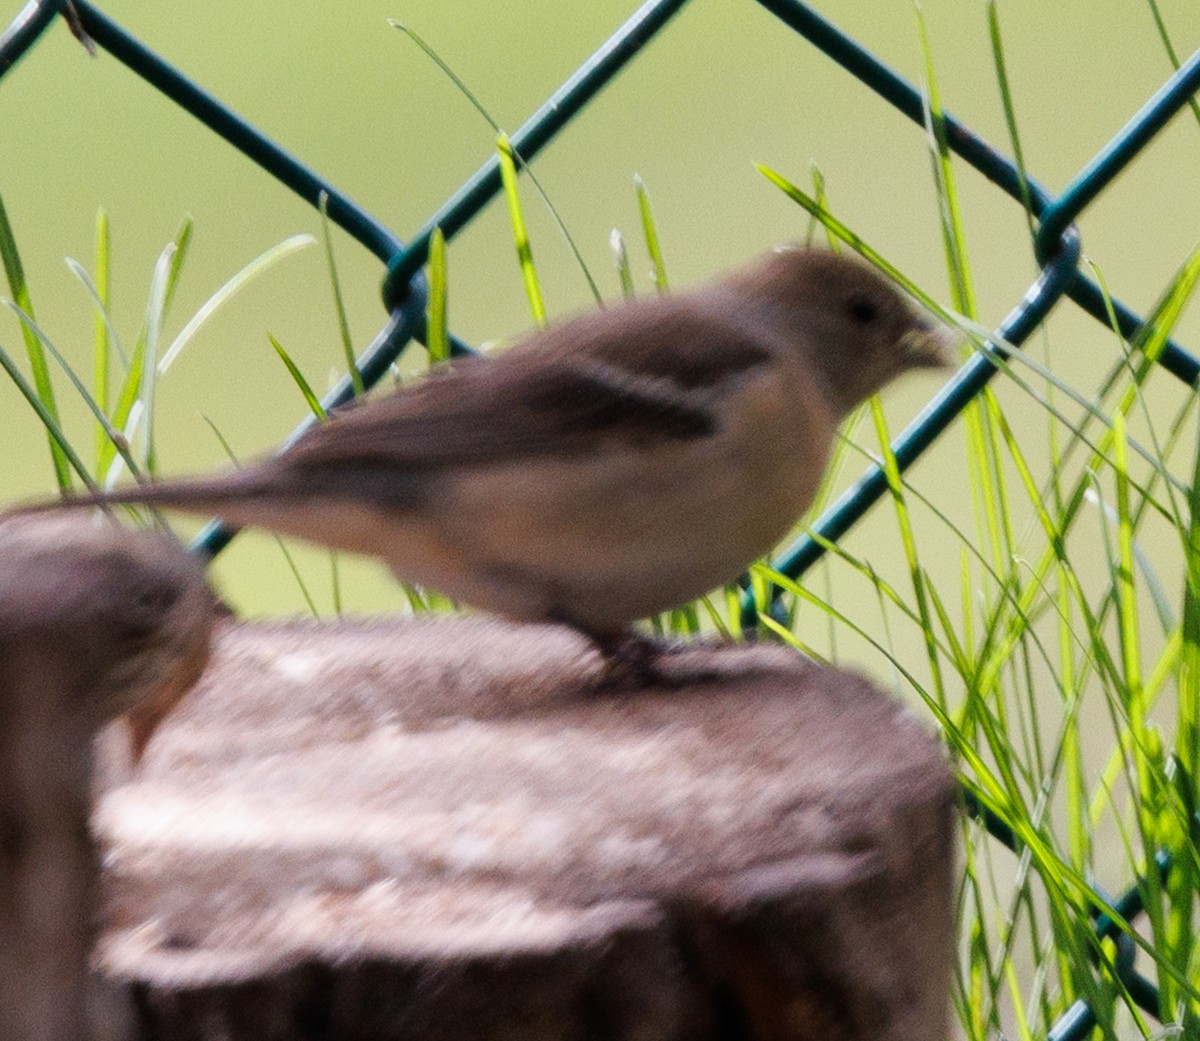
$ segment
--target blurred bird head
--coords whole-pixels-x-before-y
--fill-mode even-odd
[[[12,516],[0,526],[0,645],[20,645],[33,661],[42,661],[57,683],[67,711],[95,727],[123,715],[129,731],[134,762],[139,761],[156,728],[198,679],[208,659],[211,632],[219,610],[199,561],[172,538],[157,533],[129,531],[109,522],[75,514]]]
[[[900,287],[859,258],[798,246],[783,246],[763,255],[755,264],[731,277],[730,282],[740,292],[753,296],[781,327],[789,330],[789,339],[822,380],[832,404],[844,414],[907,370],[948,366],[953,360],[951,349],[962,337],[909,297]]]

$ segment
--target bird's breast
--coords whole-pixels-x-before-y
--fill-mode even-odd
[[[490,576],[487,606],[500,610],[493,590],[509,586],[514,602],[549,604],[554,611],[599,628],[619,626],[694,598],[730,580],[782,538],[811,501],[822,476],[833,428],[829,413],[805,386],[797,391],[776,375],[742,382],[717,403],[718,424],[710,435],[681,441],[607,443],[588,453],[525,457],[447,473],[427,518],[446,544],[461,548],[464,576]],[[479,603],[481,582],[470,591]]]

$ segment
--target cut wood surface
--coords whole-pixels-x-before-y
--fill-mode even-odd
[[[158,734],[136,775],[117,756],[103,755],[94,824],[104,853],[104,912],[97,964],[128,998],[131,1037],[180,1041],[288,1041],[292,1039],[917,1038],[946,1037],[951,953],[952,784],[936,743],[893,701],[853,674],[822,669],[779,647],[696,647],[673,654],[667,666],[680,686],[629,693],[598,693],[602,662],[585,641],[566,630],[472,618],[226,625],[205,678]]]

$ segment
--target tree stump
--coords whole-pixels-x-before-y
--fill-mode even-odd
[[[820,668],[777,646],[697,646],[669,657],[679,686],[628,693],[598,693],[602,662],[585,641],[566,630],[473,618],[223,625],[202,684],[163,727],[136,776],[105,756],[93,824],[105,854],[99,969],[126,995],[128,1035],[138,1041],[368,1041],[634,1039],[920,1039],[946,1038],[952,942],[953,787],[937,745],[901,708],[857,675]]]

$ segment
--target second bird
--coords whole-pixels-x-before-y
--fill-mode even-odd
[[[568,623],[606,644],[621,635],[633,621],[689,601],[734,578],[784,537],[815,496],[837,427],[853,408],[907,369],[945,365],[949,334],[881,275],[861,262],[820,250],[782,248],[690,291],[591,313],[532,334],[492,358],[468,358],[392,394],[349,407],[299,439],[288,452],[238,471],[66,500],[66,505],[141,503],[205,514],[379,557],[402,579],[511,618]]]

